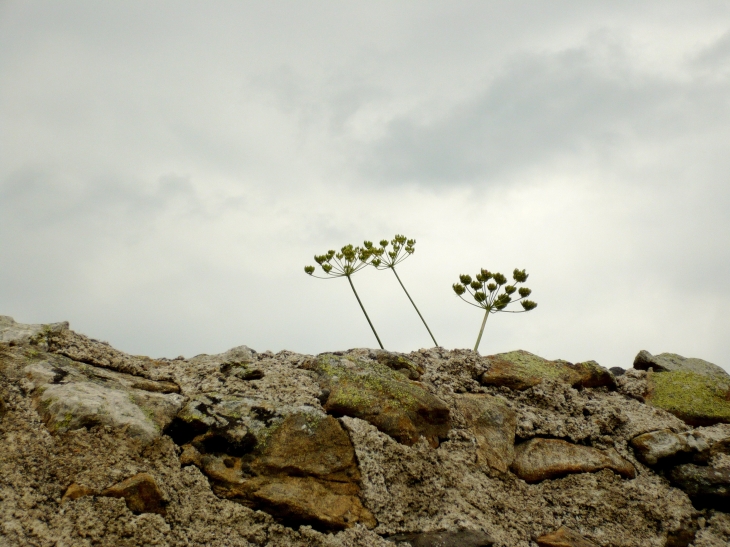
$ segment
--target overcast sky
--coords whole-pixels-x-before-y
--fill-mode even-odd
[[[160,2],[65,2],[0,1],[0,312],[26,324],[69,320],[73,329],[132,353],[156,357],[216,353],[244,343],[258,351],[286,349],[304,353],[378,346],[345,279],[319,280],[307,277],[302,268],[328,249],[404,234],[417,240],[416,252],[397,270],[438,340],[446,348],[473,348],[483,315],[458,299],[450,288],[460,274],[526,268],[537,309],[528,313],[491,316],[479,349],[483,355],[521,348],[545,357],[629,367],[639,349],[704,358],[730,370],[730,2],[721,1],[591,2],[576,1]],[[406,352],[433,344],[391,272],[366,269],[352,278],[386,348]]]

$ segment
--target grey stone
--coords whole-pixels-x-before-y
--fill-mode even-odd
[[[69,325],[68,322],[57,323],[48,325],[38,324],[27,324],[17,323],[11,316],[0,316],[0,342],[11,342],[15,343],[26,342],[32,338],[45,330],[57,330],[65,328],[67,329]]]
[[[672,483],[686,492],[695,503],[702,507],[708,507],[725,511],[730,510],[730,468],[717,468],[692,464],[683,464],[672,469],[669,473],[669,477]]]
[[[634,369],[645,370],[652,368],[656,372],[688,371],[717,379],[730,380],[730,375],[722,368],[710,362],[697,358],[688,358],[672,353],[663,353],[655,356],[645,350],[641,350],[635,358],[633,365]]]

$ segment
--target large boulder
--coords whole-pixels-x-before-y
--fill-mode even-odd
[[[423,435],[434,447],[438,445],[439,439],[446,437],[451,426],[450,410],[448,406],[419,383],[408,380],[404,375],[377,361],[330,354],[323,354],[303,365],[309,370],[315,372],[323,392],[322,403],[327,412],[337,416],[345,415],[365,420],[403,444],[412,445]]]
[[[633,368],[641,370],[647,370],[652,369],[656,372],[667,372],[686,371],[720,380],[730,381],[730,375],[722,368],[710,362],[697,358],[687,358],[677,354],[669,353],[664,353],[657,355],[653,355],[645,350],[641,350],[634,359]]]
[[[576,473],[595,472],[604,469],[609,469],[626,478],[633,478],[637,475],[634,466],[612,449],[606,450],[600,450],[590,447],[574,444],[558,439],[550,439],[534,438],[517,446],[515,450],[515,458],[511,467],[516,475],[527,482],[532,483]]]
[[[510,409],[502,398],[484,394],[465,394],[457,396],[455,400],[457,409],[463,418],[466,426],[473,433],[476,443],[477,462],[506,473],[514,458],[514,443],[516,427],[516,413]]]
[[[613,375],[594,361],[590,361],[574,364],[560,360],[551,361],[522,350],[488,356],[489,369],[481,375],[480,382],[484,385],[503,386],[515,390],[524,390],[537,385],[545,379],[556,379],[569,384],[574,387],[588,387],[592,388],[605,386],[613,389],[617,386]]]

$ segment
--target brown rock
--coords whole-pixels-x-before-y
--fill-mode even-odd
[[[482,374],[480,381],[484,385],[504,386],[514,390],[524,390],[534,386],[546,379],[556,379],[569,384],[574,387],[594,388],[604,386],[616,389],[616,383],[612,374],[593,360],[575,364],[560,360],[551,361],[522,350],[510,352],[486,357],[491,367]]]
[[[95,491],[92,488],[74,483],[67,488],[67,490],[62,498],[61,503],[71,500],[75,500],[82,497],[91,495],[95,495]]]
[[[709,507],[727,512],[730,508],[730,468],[717,468],[709,466],[700,466],[692,464],[684,464],[675,467],[669,472],[669,477],[673,485],[684,490],[695,503],[702,507]]]
[[[609,469],[626,478],[633,478],[637,475],[634,466],[622,457],[613,449],[603,451],[590,447],[573,444],[562,440],[534,438],[517,446],[515,450],[515,458],[511,467],[514,473],[527,482],[537,482],[547,479],[551,479],[574,473],[595,472],[604,469]]]
[[[0,422],[3,419],[7,411],[7,407],[1,395],[0,397]]]
[[[356,462],[354,449],[349,437],[338,421],[334,417],[315,414],[298,413],[289,416],[269,435],[255,460],[251,463],[251,469],[258,474],[265,475],[283,474],[301,476],[311,476],[323,479],[343,482],[360,480],[360,474]]]
[[[157,513],[162,515],[166,514],[165,506],[166,504],[163,495],[152,476],[147,473],[139,473],[103,491],[100,495],[111,497],[124,498],[129,509],[136,513]]]
[[[477,461],[503,472],[507,472],[514,458],[514,442],[516,426],[516,413],[509,408],[501,398],[488,395],[467,394],[456,396],[456,407],[463,417],[469,430],[474,434],[477,444]]]
[[[426,532],[399,534],[387,537],[387,541],[408,543],[413,547],[489,547],[494,545],[494,541],[489,535],[482,531],[466,530],[459,531]]]
[[[539,547],[598,547],[598,545],[588,540],[576,532],[563,526],[557,530],[548,534],[538,537],[536,541]]]
[[[328,529],[345,529],[359,523],[373,529],[377,523],[371,512],[362,506],[360,499],[354,493],[351,485],[336,483],[329,483],[306,477],[285,476],[265,481],[252,493],[252,498],[258,502],[259,506],[271,514],[292,524],[310,524],[322,526]]]
[[[670,460],[683,455],[710,453],[710,446],[706,440],[694,432],[675,433],[668,429],[664,429],[646,433],[633,438],[630,443],[638,459],[648,465],[655,465],[663,460]]]
[[[450,410],[444,402],[432,395],[419,383],[407,380],[403,375],[380,363],[324,353],[315,360],[306,363],[305,367],[318,373],[318,380],[322,389],[329,394],[323,404],[326,411],[335,415],[345,415],[365,420],[403,444],[412,445],[422,436],[426,437],[433,446],[437,446],[439,438],[444,438],[450,429]]]

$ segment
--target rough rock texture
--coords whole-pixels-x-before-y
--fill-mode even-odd
[[[588,540],[578,533],[566,527],[562,527],[557,530],[548,534],[543,535],[537,538],[536,541],[539,547],[597,547],[596,544]]]
[[[559,477],[574,473],[587,473],[594,472],[604,469],[609,469],[626,478],[635,478],[636,470],[630,462],[623,458],[613,449],[603,451],[590,447],[573,444],[562,440],[536,438],[521,444],[516,447],[512,469],[519,478],[531,483]]]
[[[730,381],[730,375],[722,368],[712,363],[696,358],[686,358],[676,354],[668,353],[664,353],[654,356],[644,349],[636,355],[633,365],[634,369],[645,370],[652,368],[656,372],[664,372],[687,371],[719,380]]]
[[[465,530],[460,531],[442,532],[429,532],[405,534],[399,534],[386,538],[390,541],[398,543],[403,541],[413,547],[491,547],[494,543],[489,535],[481,531]]]
[[[504,356],[483,357],[472,351],[435,348],[403,355],[364,348],[311,357],[290,352],[260,353],[241,345],[222,354],[169,360],[132,356],[69,330],[67,324],[25,325],[0,317],[0,442],[0,546],[205,546],[384,547],[396,545],[441,545],[440,541],[491,541],[497,547],[537,547],[536,539],[566,526],[600,547],[726,547],[730,542],[730,518],[718,493],[730,461],[727,425],[694,428],[665,410],[643,402],[653,373],[632,369],[611,382],[592,384],[604,374],[591,363],[583,367],[513,352],[553,371],[525,384],[481,384]],[[568,445],[559,454],[566,467],[577,466],[587,454],[612,463],[532,483],[522,479],[509,468],[528,446]],[[631,441],[656,431],[678,436],[690,447],[666,456],[650,438],[640,445]]]
[[[667,411],[678,417],[688,424],[694,426],[705,426],[720,423],[730,423],[730,376],[720,378],[684,369],[664,372],[648,372],[647,377],[647,393],[645,399],[648,404]]]

